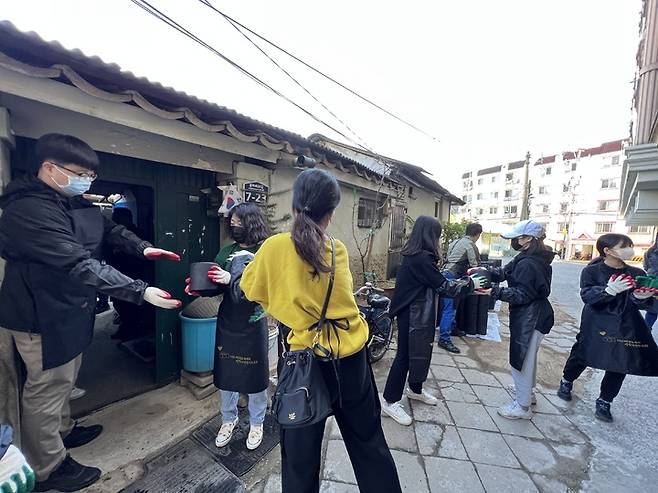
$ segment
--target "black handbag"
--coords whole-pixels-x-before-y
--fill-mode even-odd
[[[320,360],[331,360],[331,352],[317,344],[318,338],[326,323],[326,314],[333,287],[336,263],[335,246],[334,238],[330,238],[331,248],[331,270],[329,274],[329,284],[319,322],[309,329],[316,331],[316,341],[313,348],[308,348],[294,351],[286,350],[281,357],[279,365],[278,385],[272,402],[272,411],[281,427],[286,428],[297,428],[312,425],[324,419],[332,413],[332,401],[320,367]],[[320,358],[315,355],[315,348],[323,353],[324,357]]]

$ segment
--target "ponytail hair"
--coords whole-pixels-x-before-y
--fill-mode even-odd
[[[331,268],[325,260],[325,231],[319,224],[335,210],[341,199],[340,188],[337,181],[333,175],[326,171],[314,168],[306,170],[299,174],[293,185],[293,199],[292,208],[295,216],[292,228],[292,238],[297,254],[311,266],[313,278],[322,273],[330,272]]]

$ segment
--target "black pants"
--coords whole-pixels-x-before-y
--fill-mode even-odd
[[[408,308],[399,313],[397,317],[398,325],[398,345],[396,355],[389,372],[383,396],[387,402],[392,403],[400,401],[402,397],[409,370],[409,327],[410,325],[409,312]],[[412,391],[419,394],[422,392],[422,382],[410,382],[409,386]]]
[[[599,398],[608,402],[612,402],[619,393],[626,375],[621,373],[606,371],[601,383],[600,390],[600,394]],[[564,380],[571,382],[575,381],[588,366],[582,364],[577,355],[578,348],[576,343],[573,348],[564,368],[563,375]]]
[[[401,491],[397,470],[384,436],[381,424],[381,408],[373,375],[364,349],[357,354],[340,360],[339,373],[342,402],[342,408],[338,404],[338,384],[333,365],[329,362],[320,363],[324,378],[334,403],[333,408],[335,418],[340,430],[351,461],[360,491],[366,493],[396,493]],[[282,466],[282,493],[318,493],[320,484],[319,480],[322,444],[326,419],[320,422],[303,428],[280,429]]]

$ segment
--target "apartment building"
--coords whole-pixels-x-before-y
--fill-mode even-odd
[[[457,209],[457,215],[469,219],[477,219],[483,226],[485,230],[499,233],[507,226],[517,221],[521,212],[523,196],[524,170],[524,160],[465,173],[462,177],[463,187],[462,199],[466,204]]]
[[[587,259],[593,256],[596,241],[601,234],[613,232],[627,234],[632,237],[639,254],[650,246],[655,235],[654,227],[644,225],[628,226],[619,215],[619,204],[625,141],[617,140],[594,147],[544,156],[529,164],[529,211],[530,217],[544,224],[547,232],[547,243],[561,253],[562,257]],[[483,224],[485,231],[499,233],[505,230],[509,224],[519,220],[523,203],[525,173],[524,160],[463,174],[463,197],[466,204],[457,213],[469,220],[477,220]]]

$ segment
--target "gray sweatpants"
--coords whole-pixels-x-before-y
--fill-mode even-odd
[[[516,400],[521,406],[526,407],[531,406],[532,391],[536,382],[537,358],[540,345],[544,335],[535,329],[532,335],[526,355],[523,364],[521,372],[512,367],[511,372],[514,381],[516,392]]]
[[[79,371],[82,355],[67,363],[58,367],[43,371],[41,335],[22,332],[9,331],[20,355],[26,366],[27,376],[21,402],[22,406],[21,423],[22,447],[27,460],[34,469],[37,480],[44,481],[63,461],[67,453],[61,438],[68,436],[75,423],[70,416],[70,395]]]

